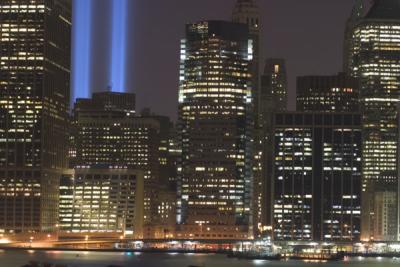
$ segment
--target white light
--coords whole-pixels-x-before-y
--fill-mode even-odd
[[[257,265],[262,265],[267,261],[263,260],[253,260],[254,264]]]

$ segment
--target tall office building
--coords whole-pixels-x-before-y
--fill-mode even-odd
[[[251,139],[252,98],[249,68],[252,57],[250,46],[248,27],[243,24],[220,21],[205,21],[186,25],[186,39],[182,41],[179,98],[179,133],[182,150],[179,170],[180,176],[178,183],[177,221],[183,238],[220,238],[229,239],[248,238],[247,233],[251,218],[252,177],[250,164],[252,153],[250,145]]]
[[[380,214],[374,208],[375,194],[396,189],[398,182],[398,168],[397,164],[398,142],[397,105],[399,101],[400,79],[400,0],[376,0],[367,14],[358,21],[353,28],[347,53],[350,55],[348,59],[348,70],[350,74],[360,80],[360,92],[363,117],[363,125],[364,129],[363,136],[363,188],[364,194],[363,201],[363,221],[362,234],[364,240],[375,239],[374,219],[381,220],[375,217]],[[383,234],[379,236],[388,236]]]
[[[0,5],[0,151],[0,232],[5,233],[30,233],[55,231],[58,219],[58,197],[60,178],[67,165],[67,137],[70,78],[71,22],[71,3],[67,0],[1,0]]]
[[[311,112],[315,111],[328,112],[359,112],[360,110],[359,89],[358,80],[343,73],[339,73],[338,75],[330,76],[303,76],[297,78],[297,110],[300,111]]]
[[[274,148],[273,189],[272,200],[273,234],[274,240],[333,241],[356,241],[360,239],[361,201],[361,150],[362,146],[361,115],[353,113],[335,113],[285,112],[274,115]]]

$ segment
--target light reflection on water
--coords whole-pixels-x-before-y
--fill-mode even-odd
[[[396,267],[400,266],[400,259],[383,259],[351,258],[345,262],[328,262],[324,263],[318,262],[286,261],[246,260],[241,260],[228,258],[224,255],[185,254],[187,255],[166,253],[164,254],[142,253],[102,252],[76,252],[50,251],[46,252],[36,251],[3,251],[0,256],[0,267],[20,267],[26,264],[30,261],[35,261],[66,265],[69,267],[106,267],[110,265],[125,267],[186,267],[190,266],[219,267],[257,267],[261,266],[272,267],[306,267],[310,266],[337,267],[345,265],[351,267]]]

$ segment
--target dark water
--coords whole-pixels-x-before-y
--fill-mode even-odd
[[[89,252],[91,253],[75,252],[22,252],[0,251],[0,267],[20,267],[30,261],[36,261],[67,265],[69,267],[105,267],[112,264],[125,267],[187,267],[190,265],[209,267],[251,267],[255,266],[278,267],[289,267],[293,266],[300,267],[316,266],[333,267],[339,266],[358,267],[400,267],[400,259],[362,259],[356,258],[341,262],[316,263],[312,263],[300,261],[282,261],[240,260],[228,258],[223,255],[211,255],[189,254],[185,255],[179,254],[149,254],[111,253]]]

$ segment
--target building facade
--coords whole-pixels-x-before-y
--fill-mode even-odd
[[[56,231],[58,219],[58,190],[61,176],[67,166],[68,139],[67,135],[70,80],[71,20],[71,2],[67,0],[1,0],[0,5],[0,107],[0,230],[4,234],[48,232]]]
[[[381,220],[375,217],[379,214],[374,208],[375,194],[397,188],[398,180],[398,166],[397,162],[398,148],[398,142],[397,105],[399,100],[400,78],[400,0],[379,0],[374,2],[370,10],[354,25],[349,43],[349,51],[345,52],[350,55],[348,59],[348,73],[360,80],[360,92],[363,117],[363,137],[364,141],[363,148],[363,190],[364,194],[363,201],[363,240],[375,239],[374,220]]]
[[[68,172],[64,173],[60,180],[59,195],[59,220],[58,225],[60,230],[63,231],[63,230],[68,231],[72,230],[72,222],[74,215],[74,198],[73,200],[74,192],[74,173],[71,168]]]
[[[360,239],[361,214],[361,150],[362,146],[361,115],[353,113],[317,113],[285,112],[274,115],[274,145],[273,192],[272,196],[273,210],[273,238],[277,241],[291,240],[306,241],[356,241]]]
[[[360,108],[359,87],[357,79],[347,75],[344,73],[339,73],[338,75],[330,76],[303,76],[297,78],[297,111],[303,111],[307,112],[311,111],[332,112],[359,112]]]
[[[251,82],[249,71],[249,65],[252,59],[251,49],[249,49],[249,36],[248,27],[244,24],[220,21],[205,21],[186,25],[186,39],[181,42],[181,59],[179,101],[179,136],[182,152],[179,168],[177,214],[177,219],[180,229],[200,238],[204,238],[208,235],[207,230],[217,236],[215,229],[233,232],[236,239],[238,236],[246,238],[251,218],[252,172],[250,163],[252,155],[250,144],[251,140],[252,103]]]
[[[393,191],[379,191],[374,194],[374,209],[376,213],[374,223],[374,239],[378,240],[397,241],[396,237],[398,229],[397,217],[398,201],[397,196],[397,192]]]

